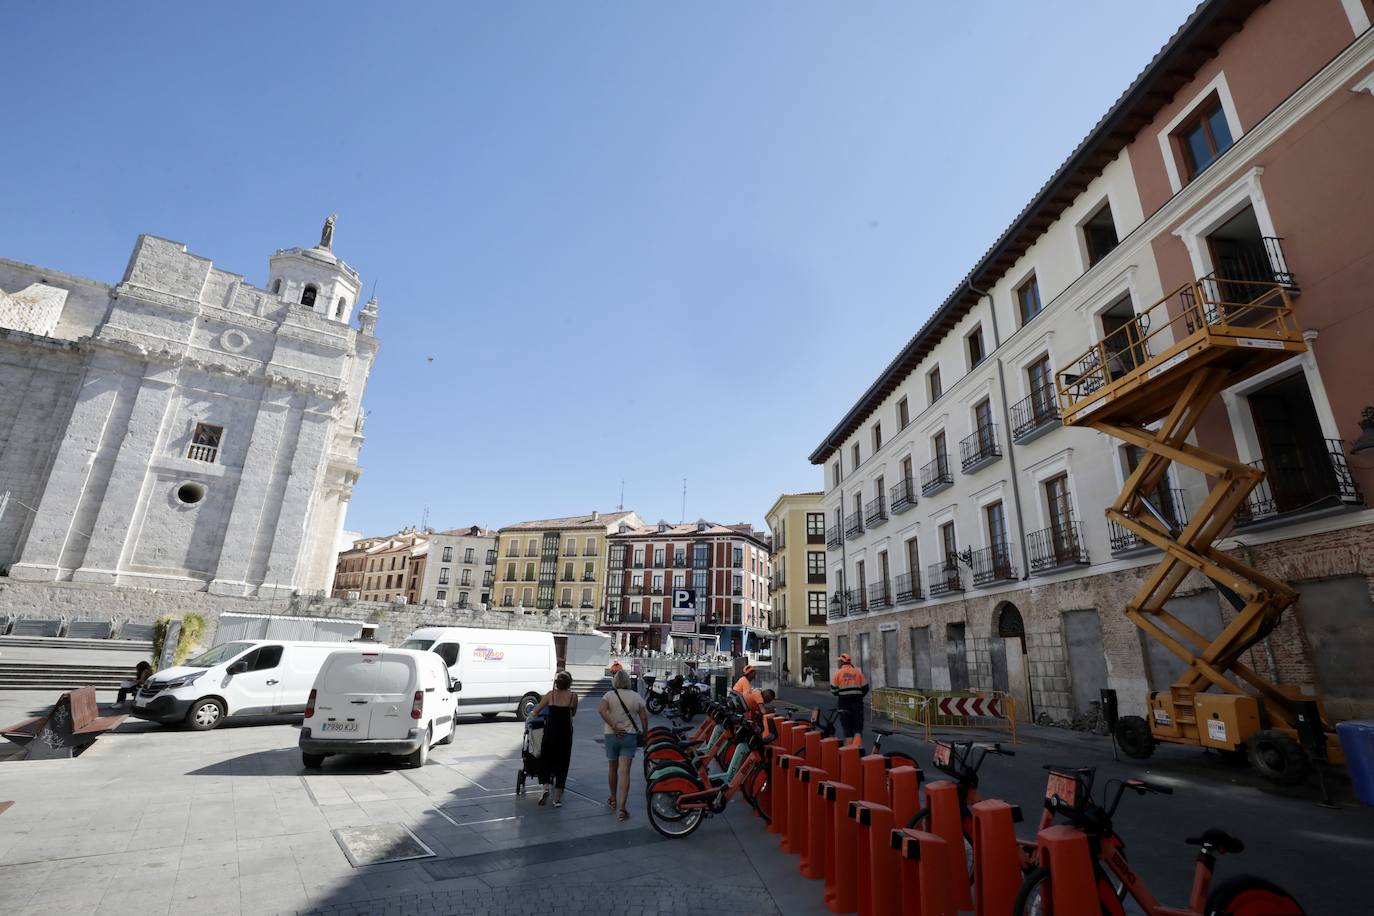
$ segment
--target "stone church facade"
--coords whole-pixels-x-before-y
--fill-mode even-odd
[[[375,299],[359,308],[360,278],[332,252],[332,217],[318,246],[280,250],[270,259],[266,288],[259,288],[175,242],[147,235],[139,237],[122,280],[112,285],[0,258],[0,461],[0,573],[17,582],[122,586],[248,597],[329,590],[335,567],[335,548],[359,469],[358,455],[363,439],[361,400],[377,350]]]

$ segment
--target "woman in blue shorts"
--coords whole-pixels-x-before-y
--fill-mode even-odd
[[[628,672],[619,669],[613,675],[613,689],[604,696],[599,707],[599,713],[604,722],[604,742],[608,764],[608,778],[610,793],[607,802],[608,806],[618,809],[619,820],[626,820],[629,816],[627,806],[630,783],[631,766],[637,749],[639,736],[648,732],[647,711],[642,698],[630,688],[631,681]]]

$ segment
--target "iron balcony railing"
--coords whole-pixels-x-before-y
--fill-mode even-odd
[[[1188,518],[1184,501],[1184,491],[1180,489],[1167,489],[1161,488],[1146,497],[1163,518],[1168,527],[1174,532],[1181,531],[1187,524]],[[1111,551],[1115,554],[1131,551],[1149,545],[1131,530],[1109,519],[1108,524],[1109,539]],[[1142,510],[1141,518],[1153,517],[1149,510]]]
[[[512,596],[506,596],[502,599],[501,606],[504,607],[514,607],[514,600]]]
[[[644,594],[644,587],[641,585],[630,585],[627,590],[627,594],[636,596]]]
[[[853,538],[862,534],[864,530],[863,519],[862,514],[857,511],[846,516],[845,525],[845,532],[846,538]]]
[[[732,586],[731,595],[737,597],[743,597],[743,586]]]
[[[839,525],[828,527],[826,533],[826,546],[832,548],[839,547],[843,541],[842,533]]]
[[[570,609],[574,606],[571,600],[560,600],[558,607],[562,609]]]
[[[775,589],[778,588],[785,587],[786,583],[786,573],[773,573],[775,574],[770,579],[770,586]]]
[[[980,427],[972,434],[960,441],[961,462],[962,468],[966,472],[1002,456],[1001,449],[997,439],[996,424],[990,423]]]
[[[901,514],[916,505],[916,488],[915,481],[911,478],[904,478],[890,488],[890,505],[892,514]]]
[[[865,505],[864,515],[866,525],[870,528],[880,525],[888,519],[888,515],[885,497],[881,495]]]
[[[1060,415],[1054,387],[1047,384],[1036,389],[1027,397],[1012,406],[1012,441],[1020,441],[1039,431],[1058,425]]]
[[[1075,520],[1061,523],[1029,534],[1027,540],[1029,570],[1033,575],[1076,565],[1086,565],[1090,562],[1080,523]]]
[[[892,606],[892,598],[890,589],[887,583],[876,583],[868,587],[868,604],[871,609],[880,609]]]
[[[494,550],[489,550],[486,552],[485,565],[495,565],[497,561],[497,552]]]
[[[970,551],[969,558],[974,586],[983,586],[1017,579],[1017,573],[1014,562],[1014,550],[1010,543],[998,543],[982,549]]]
[[[597,577],[593,574],[588,574],[584,573],[581,577],[581,581],[586,582],[595,582]]]
[[[641,558],[637,558],[632,561],[633,568],[645,568],[645,561]]]
[[[922,598],[920,578],[918,573],[904,573],[897,576],[895,582],[896,601],[899,603],[918,600]]]
[[[867,596],[864,589],[861,587],[848,590],[848,602],[849,614],[852,616],[862,614],[868,612],[867,600]]]
[[[1288,514],[1345,504],[1358,504],[1362,502],[1362,495],[1349,469],[1341,439],[1320,440],[1305,448],[1300,445],[1269,449],[1271,462],[1257,461],[1249,464],[1265,472],[1265,477],[1251,493],[1237,514],[1236,525],[1245,525]]]
[[[963,588],[957,559],[952,556],[943,561],[931,565],[928,569],[927,583],[929,595],[933,597],[962,592]]]
[[[947,457],[941,454],[934,460],[923,466],[920,471],[922,491],[923,495],[930,495],[952,484],[952,476]]]
[[[597,556],[598,552],[594,546],[590,548],[584,548],[583,556],[592,557]]]
[[[847,615],[847,604],[843,592],[838,592],[830,596],[829,605],[828,619],[832,620],[845,618]]]

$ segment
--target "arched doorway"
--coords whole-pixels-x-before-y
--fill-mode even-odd
[[[1002,602],[994,609],[993,634],[990,643],[994,689],[1007,692],[1015,700],[1017,720],[1034,721],[1033,699],[1030,688],[1024,622],[1018,608],[1010,602]]]

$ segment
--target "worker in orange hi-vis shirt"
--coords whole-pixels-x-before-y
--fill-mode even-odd
[[[776,693],[771,689],[763,689],[751,688],[744,695],[747,714],[751,722],[761,727],[763,723],[763,714],[767,711],[766,707],[776,699]]]
[[[839,667],[831,680],[831,691],[837,698],[837,707],[841,724],[846,732],[846,739],[862,735],[864,716],[863,699],[869,691],[869,685],[862,671],[857,668],[848,654],[843,653],[838,656]]]
[[[757,670],[754,666],[746,664],[743,669],[742,674],[733,687],[733,692],[746,696],[753,686],[753,682],[757,676]]]

